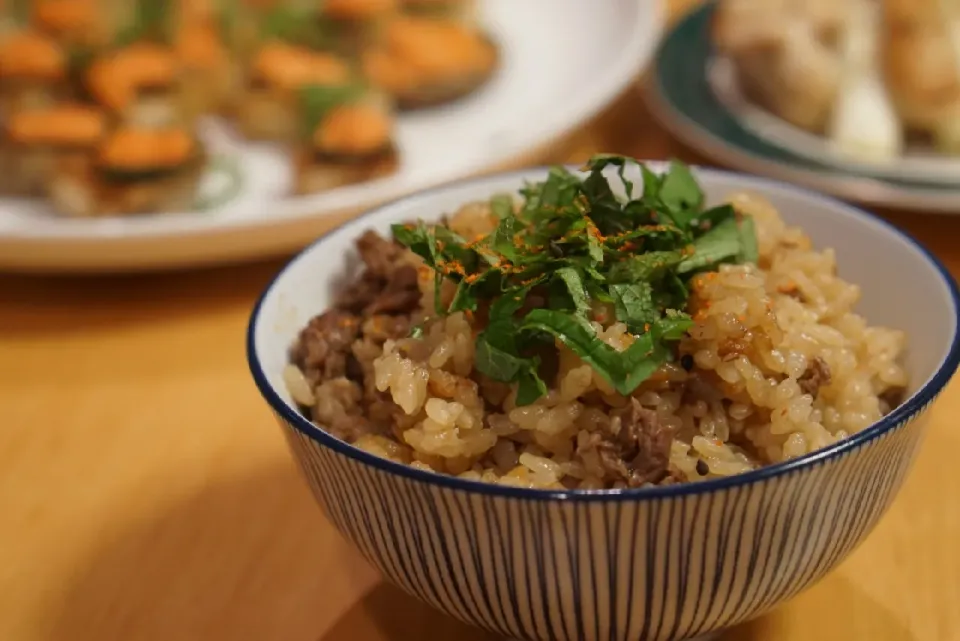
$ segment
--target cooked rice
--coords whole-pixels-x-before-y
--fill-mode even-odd
[[[751,194],[732,199],[738,211],[755,219],[760,256],[759,265],[728,265],[695,278],[688,310],[697,322],[678,350],[689,357],[666,364],[631,395],[673,431],[669,481],[688,481],[727,476],[810,453],[866,428],[892,408],[889,398],[907,385],[906,373],[898,361],[906,343],[903,331],[871,326],[853,310],[860,296],[859,287],[838,277],[833,249],[815,250],[800,228],[787,226],[770,204]],[[558,342],[559,365],[548,395],[523,408],[515,405],[516,388],[478,376],[473,369],[477,326],[469,313],[457,313],[425,323],[423,337],[388,340],[365,360],[371,382],[397,406],[370,419],[391,424],[358,435],[353,444],[373,454],[423,469],[486,482],[533,488],[595,489],[626,486],[585,445],[591,434],[610,425],[612,411],[630,403],[576,355]],[[285,375],[292,395],[326,425],[352,412],[359,400],[327,380],[314,389],[295,367]],[[490,230],[493,219],[486,205],[470,204],[451,218],[450,227],[466,238]],[[593,323],[599,337],[621,351],[634,340],[621,322]],[[419,270],[424,309],[433,308],[433,278],[429,270]],[[808,386],[819,367],[821,386],[811,394]],[[421,266],[420,258],[408,253],[406,260]]]

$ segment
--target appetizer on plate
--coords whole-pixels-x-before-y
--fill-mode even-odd
[[[821,131],[825,129],[841,86],[841,66],[840,39],[845,26],[843,4],[830,0],[810,0],[792,4],[785,0],[725,0],[718,5],[715,17],[713,36],[717,48],[735,63],[742,89],[750,98],[794,125],[810,130]]]
[[[485,83],[497,68],[498,54],[495,44],[480,30],[456,21],[404,16],[392,20],[385,28],[382,39],[377,45],[364,52],[362,64],[365,73],[372,82],[392,96],[400,108],[415,108],[445,103],[469,94]]]
[[[106,128],[106,119],[101,111],[86,105],[65,104],[56,106],[21,110],[11,115],[4,124],[2,141],[0,145],[0,192],[6,195],[39,196],[45,194],[52,186],[58,165],[76,158],[85,158],[103,138]]]
[[[829,0],[723,0],[716,11],[713,36],[717,49],[735,64],[740,88],[749,100],[798,128],[825,136],[830,145],[844,155],[869,161],[890,160],[902,156],[909,142],[931,141],[940,152],[960,152],[960,4],[955,0],[850,0],[842,3]]]
[[[297,192],[303,194],[312,193],[389,174],[396,170],[399,155],[393,141],[393,122],[389,102],[380,95],[359,86],[333,88],[321,86],[307,86],[302,88],[300,98],[303,137],[296,158]]]
[[[165,45],[142,41],[99,56],[90,65],[86,73],[86,88],[95,101],[116,115],[122,122],[134,125],[149,126],[184,124],[191,122],[194,115],[190,113],[186,100],[180,64],[173,50]]]
[[[247,138],[290,144],[298,193],[310,193],[395,172],[399,156],[393,139],[395,107],[410,108],[446,102],[465,95],[483,84],[497,67],[498,50],[473,20],[473,1],[452,0],[15,0],[0,22],[0,123],[4,123],[0,165],[8,169],[0,181],[3,194],[49,195],[68,215],[84,216],[149,212],[191,205],[204,156],[194,132],[198,119],[207,114],[227,115]],[[30,161],[15,167],[17,153]]]
[[[175,54],[182,71],[183,95],[187,112],[191,114],[230,111],[235,108],[243,83],[243,72],[237,60],[231,56],[223,33],[215,19],[197,16],[185,21],[175,38]]]
[[[188,211],[193,208],[205,162],[203,150],[198,140],[186,129],[178,127],[151,128],[136,126],[123,126],[107,136],[92,154],[70,158],[59,165],[51,184],[51,197],[61,211],[71,216],[84,217],[147,213]]]
[[[98,7],[96,0],[34,0],[34,18],[38,28],[49,34],[59,42],[71,47],[94,48],[105,45],[109,38],[108,25]]]
[[[70,95],[67,54],[56,41],[35,30],[22,29],[0,36],[0,113],[7,115],[21,109],[47,106]]]
[[[256,54],[252,63],[249,78],[237,111],[238,124],[245,135],[251,138],[282,141],[290,141],[296,139],[300,127],[299,108],[300,91],[304,86],[336,87],[348,84],[352,78],[350,68],[346,61],[332,54],[313,51],[305,47],[272,40],[263,45]]]

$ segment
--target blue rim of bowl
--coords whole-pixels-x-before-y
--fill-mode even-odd
[[[868,172],[844,169],[800,155],[750,131],[717,98],[707,76],[707,67],[714,53],[710,32],[716,1],[712,0],[690,12],[665,34],[658,47],[651,64],[645,94],[651,113],[673,134],[692,148],[742,170],[790,182],[845,198],[878,206],[920,209],[932,213],[956,213],[960,185],[883,177]]]
[[[522,488],[469,480],[439,473],[424,471],[368,453],[337,438],[310,421],[285,401],[267,379],[256,352],[256,332],[262,306],[275,285],[291,268],[330,236],[348,228],[361,226],[364,220],[378,213],[405,203],[428,199],[438,191],[499,178],[521,177],[536,172],[548,173],[549,166],[537,166],[513,171],[472,177],[449,182],[399,198],[378,206],[326,232],[294,257],[274,276],[255,304],[247,327],[246,346],[248,364],[256,386],[273,411],[289,424],[321,445],[361,463],[411,480],[456,490],[514,499],[592,501],[631,499],[639,500],[677,497],[729,489],[763,481],[815,466],[854,450],[894,429],[916,415],[938,396],[960,366],[960,321],[956,325],[949,350],[936,371],[910,398],[871,426],[835,444],[800,457],[724,478],[662,486],[621,489],[589,490],[557,490]],[[960,291],[955,280],[940,260],[915,238],[879,216],[831,197],[771,179],[701,166],[693,166],[695,172],[750,180],[760,187],[768,187],[816,199],[831,207],[844,209],[881,225],[917,249],[936,270],[949,292],[955,317],[960,318]]]

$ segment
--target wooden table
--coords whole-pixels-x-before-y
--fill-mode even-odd
[[[383,582],[323,519],[295,470],[279,431],[249,378],[243,352],[243,331],[255,297],[282,264],[282,260],[197,273],[87,279],[0,276],[0,641],[261,641],[471,640],[489,638],[435,613]],[[865,545],[822,583],[784,607],[723,637],[733,641],[797,640],[937,641],[960,638],[960,500],[960,432],[949,418],[960,411],[959,381],[945,391],[915,469],[898,500]],[[635,89],[577,135],[547,160],[582,160],[594,150],[704,161],[678,145],[650,121]],[[889,215],[925,242],[960,276],[960,219]]]

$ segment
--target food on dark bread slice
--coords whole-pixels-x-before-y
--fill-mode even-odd
[[[156,129],[125,127],[111,134],[93,155],[70,159],[59,166],[51,188],[51,198],[62,212],[71,216],[84,217],[187,211],[194,208],[199,182],[205,166],[205,157],[202,147],[191,133],[181,128]]]
[[[401,109],[413,109],[446,103],[470,94],[488,81],[497,68],[499,53],[496,44],[481,31],[454,21],[405,16],[394,20],[385,28],[381,41],[364,53],[362,62],[365,75],[375,85],[390,95]]]
[[[301,89],[309,85],[336,87],[347,84],[351,79],[350,68],[346,61],[332,54],[312,51],[300,46],[274,41],[263,45],[255,55],[251,69],[251,75],[236,111],[238,123],[243,133],[249,138],[289,142],[297,139],[301,123],[299,102]]]
[[[106,132],[106,118],[99,110],[85,105],[66,104],[59,106],[18,111],[5,120],[0,147],[0,191],[6,195],[39,196],[47,192],[55,175],[58,164],[69,158],[86,156],[100,141]]]
[[[389,103],[380,96],[362,87],[350,87],[333,90],[320,87],[306,87],[301,97],[303,126],[303,138],[295,159],[297,192],[302,194],[313,193],[394,173],[398,165],[398,154],[393,139],[393,122],[389,109]]]

